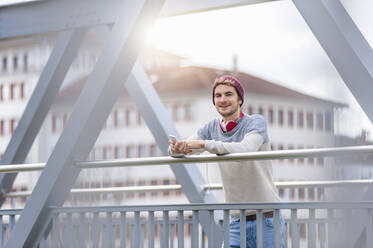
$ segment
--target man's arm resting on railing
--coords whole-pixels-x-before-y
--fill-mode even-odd
[[[210,140],[203,140],[196,134],[184,141],[179,141],[174,144],[170,144],[169,149],[169,156],[179,156],[185,154],[194,154],[199,153],[205,151],[215,154],[223,154],[234,153],[249,152],[258,151],[260,147],[264,141],[263,137],[258,133],[252,132],[245,135],[244,139],[240,142],[226,142]]]

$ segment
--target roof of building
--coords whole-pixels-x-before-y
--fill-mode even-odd
[[[307,100],[333,105],[336,107],[346,107],[346,104],[330,101],[307,95],[291,89],[275,84],[263,79],[242,72],[236,73],[229,71],[218,70],[211,68],[195,66],[190,66],[186,67],[173,67],[171,71],[169,67],[159,67],[155,70],[146,71],[151,79],[156,90],[159,95],[176,92],[185,92],[201,90],[202,91],[210,92],[212,84],[216,77],[226,74],[232,74],[238,78],[243,84],[246,93],[276,96],[290,98],[295,98]],[[74,101],[78,96],[88,77],[89,76],[84,76],[61,91],[57,98],[57,102]],[[123,91],[123,96],[127,96],[127,93]]]

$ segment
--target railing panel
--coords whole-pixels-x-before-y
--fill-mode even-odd
[[[320,248],[333,247],[332,239],[330,239],[331,229],[341,225],[341,221],[346,219],[346,213],[353,213],[353,217],[363,213],[365,220],[361,223],[368,233],[372,233],[373,226],[372,219],[373,203],[350,204],[308,203],[300,203],[246,204],[193,204],[183,205],[100,207],[94,208],[52,208],[52,221],[51,232],[46,240],[40,240],[40,246],[53,247],[125,247],[131,243],[131,247],[212,247],[211,240],[218,237],[224,239],[225,248],[230,246],[229,233],[230,211],[240,211],[240,224],[242,244],[245,248],[246,232],[246,218],[245,214],[247,210],[257,210],[257,247],[263,247],[263,213],[274,211],[273,221],[275,230],[274,235],[275,247],[280,247],[280,242],[288,236],[283,237],[282,225],[283,217],[285,218],[285,223],[290,226],[289,247],[310,247]],[[218,212],[223,211],[221,231],[211,234],[211,229],[201,230],[199,224],[199,211],[208,211],[212,224]],[[0,213],[0,225],[6,238],[8,237],[12,221],[16,223],[17,215],[13,213],[4,214]],[[368,248],[372,245],[371,236],[369,234],[365,241]],[[131,231],[132,239],[127,238]],[[159,227],[163,227],[160,234]],[[199,233],[202,230],[203,236]]]

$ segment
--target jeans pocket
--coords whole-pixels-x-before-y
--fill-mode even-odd
[[[273,227],[274,226],[273,223],[273,218],[264,218],[264,224],[268,227]]]

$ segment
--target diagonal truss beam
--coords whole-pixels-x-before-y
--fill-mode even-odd
[[[120,95],[124,86],[123,82],[127,79],[137,58],[140,48],[144,29],[154,21],[162,6],[163,1],[147,0],[139,1],[123,1],[121,12],[110,33],[102,53],[77,102],[69,120],[56,145],[18,221],[5,247],[36,247],[44,229],[50,220],[50,211],[49,206],[61,206],[68,195],[72,186],[79,174],[80,170],[72,166],[75,160],[82,160],[86,159],[96,140],[114,104]]]
[[[0,8],[0,39],[11,38],[42,33],[59,31],[69,29],[99,25],[111,24],[115,22],[115,17],[120,15],[124,1],[112,0],[73,0],[45,0]],[[161,15],[165,17],[184,14],[239,6],[280,0],[211,0],[207,1],[193,0],[188,1],[172,0],[168,0],[162,10]]]
[[[169,144],[168,141],[168,135],[171,134],[179,136],[177,131],[174,126],[169,114],[164,106],[142,67],[137,63],[134,67],[131,75],[125,85],[127,91],[136,105],[146,123],[153,135],[158,145],[164,154],[167,154]],[[177,180],[182,186],[183,191],[191,203],[215,203],[216,201],[215,197],[211,194],[206,194],[204,191],[204,186],[206,183],[199,170],[195,165],[170,165],[171,168]],[[210,218],[207,212],[202,212],[200,215],[200,223],[207,234],[210,227]],[[215,235],[213,247],[220,247],[222,240],[220,235],[217,235],[221,230],[217,224],[215,224],[214,231]]]
[[[59,35],[48,61],[42,72],[38,82],[28,103],[13,135],[6,149],[1,162],[3,164],[12,164],[23,163],[46,116],[61,86],[67,72],[80,46],[85,35],[85,30],[71,30],[63,32]],[[9,192],[18,173],[11,174],[0,174],[0,207],[5,199],[5,194]]]
[[[371,103],[371,94],[373,91],[373,50],[339,0],[293,0],[296,7],[329,57],[342,78],[371,121],[373,121],[373,107]]]

